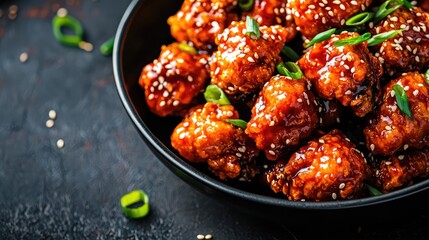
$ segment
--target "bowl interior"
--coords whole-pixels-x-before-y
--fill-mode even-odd
[[[215,178],[207,169],[206,165],[192,165],[183,160],[171,146],[170,141],[170,134],[181,119],[172,117],[162,118],[151,113],[145,103],[144,92],[138,84],[139,76],[143,67],[158,57],[161,45],[170,43],[174,41],[170,34],[169,27],[166,22],[168,17],[176,13],[182,2],[169,0],[143,1],[134,0],[124,15],[117,32],[113,58],[116,83],[121,100],[136,127],[144,139],[165,164],[180,177],[200,189],[211,194],[216,193],[253,203],[281,207],[303,209],[334,209],[353,208],[377,204],[397,199],[429,188],[429,181],[422,182],[395,192],[375,197],[336,202],[294,202],[286,200],[283,196],[274,194],[258,180],[249,183],[236,181],[223,182]]]

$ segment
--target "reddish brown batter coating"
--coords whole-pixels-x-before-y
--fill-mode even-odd
[[[338,130],[334,130],[317,140],[311,141],[294,154],[287,163],[279,162],[273,170],[266,175],[266,179],[274,192],[281,192],[287,196],[291,200],[327,201],[357,198],[361,193],[365,182],[370,176],[370,170],[362,153]]]
[[[391,192],[397,189],[410,185],[412,185],[414,180],[418,178],[426,178],[429,174],[429,149],[424,149],[422,150],[415,150],[409,151],[389,157],[388,159],[382,161],[379,168],[374,171],[374,177],[376,182],[376,186],[380,191],[385,192]]]
[[[255,166],[255,158],[259,153],[252,139],[245,134],[243,129],[236,127],[224,121],[228,119],[238,119],[239,115],[232,105],[222,106],[210,103],[205,103],[207,104],[198,106],[192,109],[186,117],[175,129],[171,136],[171,144],[186,160],[193,162],[207,162],[210,170],[216,174],[220,179],[235,178],[241,177],[244,181],[253,178],[258,171]]]
[[[417,6],[421,7],[424,11],[429,12],[429,0],[421,0],[419,1]]]
[[[379,91],[380,85],[379,80],[382,75],[382,68],[381,64],[369,51],[367,47],[366,42],[354,45],[349,45],[338,47],[332,45],[340,39],[346,39],[359,36],[357,33],[344,32],[339,35],[334,35],[329,39],[320,43],[316,43],[298,62],[298,63],[304,74],[313,84],[318,95],[323,98],[331,100],[336,99],[340,101],[342,105],[350,107],[357,116],[362,117],[373,110]]]
[[[377,109],[375,113],[370,119],[367,126],[364,130],[367,146],[373,154],[391,155],[400,150],[405,150],[409,147],[421,148],[425,146],[429,146],[429,141],[428,137],[429,131],[429,85],[426,83],[423,75],[416,72],[409,72],[398,78],[393,80],[386,85],[383,90],[383,96],[382,105]],[[393,88],[395,84],[401,85],[405,90],[410,106],[411,111],[413,115],[413,121],[409,118],[399,109]]]
[[[395,37],[387,40],[375,47],[375,55],[383,64],[383,66],[386,72],[391,75],[397,76],[404,72],[427,70],[423,68],[429,65],[429,14],[425,12],[420,8],[416,7],[409,9],[405,7],[401,7],[385,18],[371,30],[371,33],[376,34],[382,33],[394,30],[404,29],[401,34],[396,35]]]
[[[162,46],[159,58],[144,67],[139,80],[139,84],[144,88],[145,92],[146,102],[150,110],[154,113],[160,116],[165,116],[178,113],[187,108],[194,102],[194,98],[203,91],[205,86],[208,82],[209,74],[206,67],[208,55],[197,55],[179,50],[179,43],[173,43],[167,46]]]
[[[274,72],[276,64],[281,61],[279,54],[288,36],[288,32],[282,27],[278,25],[272,26],[260,26],[260,39],[253,39],[246,35],[246,22],[241,21],[239,22],[234,22],[222,33],[217,36],[216,41],[218,45],[218,49],[215,53],[210,65],[211,72],[210,72],[212,84],[216,84],[227,93],[232,95],[241,93],[248,94],[259,91],[270,78]]]
[[[231,11],[237,6],[237,0],[185,0],[182,5],[180,10],[174,15],[170,17],[167,21],[171,29],[171,34],[177,41],[182,42],[192,41],[196,47],[209,50],[213,48],[215,37],[220,33],[234,20],[238,20],[238,15]]]
[[[282,76],[276,75],[263,88],[252,110],[252,116],[247,125],[246,133],[254,139],[258,148],[265,151],[266,157],[270,160],[275,160],[284,154],[286,149],[292,146],[298,146],[301,140],[309,136],[316,127],[318,122],[317,108],[313,93],[307,89],[307,83],[304,79],[297,80]]]
[[[371,3],[371,0],[340,0],[334,1],[322,0],[324,1],[316,0],[289,0],[288,7],[291,8],[294,19],[298,29],[304,37],[310,39],[319,33],[334,27],[339,28],[345,25],[346,20],[358,13],[365,10]]]
[[[289,33],[286,42],[291,41],[296,34],[296,26],[293,20],[290,9],[287,9],[286,6],[287,0],[255,0],[253,7],[249,12],[243,12],[243,20],[245,20],[245,16],[249,16],[256,20],[260,26],[266,25],[267,26],[276,25],[280,25],[286,28]]]

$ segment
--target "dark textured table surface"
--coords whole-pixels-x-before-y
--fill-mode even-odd
[[[125,0],[42,0],[8,1],[2,0],[0,4],[0,215],[0,239],[195,239],[198,234],[212,234],[215,239],[352,239],[429,239],[429,211],[425,203],[429,200],[429,193],[418,194],[423,203],[419,212],[396,222],[365,224],[365,218],[361,223],[338,229],[335,222],[321,223],[317,230],[303,223],[271,222],[251,217],[192,188],[173,174],[157,159],[140,138],[121,104],[114,85],[111,57],[102,56],[98,50],[100,44],[114,35],[122,15],[130,2]],[[52,37],[51,20],[59,7],[67,8],[70,14],[81,20],[86,32],[86,39],[95,46],[93,53],[61,45]],[[122,215],[119,200],[122,195],[134,189],[144,189],[151,197],[151,214],[140,221],[129,220]],[[49,110],[55,110],[57,114],[53,128],[46,128]],[[11,5],[18,5],[18,12],[15,19],[8,13]],[[27,53],[29,57],[23,64],[18,57],[23,53]],[[65,145],[61,149],[56,146],[57,139],[64,139]],[[291,220],[295,216],[284,216]]]

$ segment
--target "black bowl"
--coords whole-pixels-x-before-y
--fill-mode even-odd
[[[224,182],[217,179],[210,174],[204,166],[188,164],[170,145],[170,135],[180,119],[174,118],[160,118],[151,113],[145,104],[144,93],[138,84],[139,76],[143,67],[158,57],[161,45],[175,41],[170,35],[169,27],[166,22],[167,18],[177,12],[182,1],[162,0],[152,1],[134,0],[125,13],[117,31],[113,57],[114,71],[118,93],[125,108],[141,136],[153,151],[166,166],[182,179],[196,188],[214,197],[223,203],[234,204],[240,209],[268,218],[286,220],[285,216],[304,217],[302,218],[319,216],[337,218],[344,214],[366,217],[369,212],[374,211],[381,213],[370,218],[385,217],[391,218],[390,210],[395,209],[395,216],[398,216],[398,208],[402,209],[405,214],[413,210],[408,208],[418,206],[418,202],[423,196],[417,193],[429,187],[429,180],[421,182],[406,188],[384,195],[353,200],[326,202],[299,202],[289,201],[283,197],[270,193],[267,187],[259,183]],[[403,197],[414,195],[413,198],[407,197],[404,201]]]

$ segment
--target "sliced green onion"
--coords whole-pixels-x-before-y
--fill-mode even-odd
[[[307,48],[311,46],[316,43],[321,42],[331,37],[331,36],[336,30],[336,28],[332,28],[332,29],[327,30],[316,35],[305,47]]]
[[[213,85],[208,85],[204,93],[204,96],[207,102],[210,102],[215,104],[224,105],[229,105],[231,104],[223,90],[216,85],[212,84]]]
[[[260,38],[260,34],[259,25],[254,19],[248,16],[246,16],[246,34],[251,38],[255,40],[259,39]]]
[[[368,32],[356,37],[344,39],[339,40],[333,44],[335,45],[333,46],[338,47],[348,45],[355,45],[363,42],[366,41],[371,38],[371,34]]]
[[[276,67],[277,70],[281,75],[289,77],[293,79],[301,79],[303,76],[303,74],[301,70],[297,64],[293,62],[285,62],[287,63],[280,62]]]
[[[281,52],[283,54],[289,59],[292,61],[296,62],[296,61],[300,59],[300,56],[291,48],[285,45],[282,49]]]
[[[60,16],[56,15],[53,19],[52,23],[53,25],[53,33],[55,38],[61,43],[65,45],[70,46],[78,47],[82,40],[84,33],[84,32],[83,28],[81,24],[77,19],[67,15]],[[73,34],[64,34],[63,32],[64,28],[68,28],[72,30]]]
[[[404,30],[392,30],[387,32],[386,32],[375,35],[371,37],[368,41],[368,46],[374,46],[380,44],[384,41],[394,37],[398,34],[402,32]]]
[[[356,26],[364,24],[370,21],[372,18],[374,14],[369,12],[363,12],[361,13],[356,15],[347,20],[346,23],[347,26]]]
[[[373,22],[377,23],[390,14],[399,8],[404,4],[403,0],[387,0],[389,1],[385,1],[382,5],[381,4],[374,16]]]
[[[111,38],[102,44],[99,49],[102,54],[106,56],[108,56],[112,54],[114,43],[114,37]]]
[[[429,85],[429,69],[428,69],[425,74],[425,80],[428,85]]]
[[[189,45],[185,43],[179,43],[178,47],[179,49],[180,50],[184,52],[196,55],[198,53],[196,49],[192,46]]]
[[[239,0],[239,7],[240,7],[242,11],[248,11],[252,9],[254,4],[254,0]]]
[[[241,119],[226,119],[225,121],[228,123],[232,124],[233,126],[238,127],[244,130],[245,130],[247,126],[247,122]]]
[[[397,103],[400,110],[408,117],[409,117],[412,121],[413,117],[409,104],[409,101],[405,91],[403,87],[397,84],[395,84],[393,88],[394,88],[394,91]]]
[[[137,218],[141,218],[145,216],[149,213],[149,200],[148,196],[144,191],[140,190],[134,190],[124,195],[120,200],[121,205],[123,213],[126,217],[133,218],[133,219]],[[138,207],[132,207],[132,205],[138,204],[142,202],[142,205]]]
[[[381,192],[377,189],[368,184],[365,184],[365,186],[368,190],[372,196],[377,196],[382,195],[382,192]]]
[[[405,0],[403,0],[403,2],[404,6],[408,8],[409,9],[410,9],[414,7],[409,1]]]

